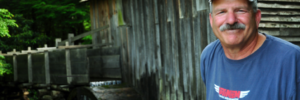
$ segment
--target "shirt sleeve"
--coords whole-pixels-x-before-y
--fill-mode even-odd
[[[201,75],[202,80],[206,86],[206,68],[208,67],[207,63],[208,65],[207,60],[207,55],[208,53],[204,50],[201,55],[200,61],[200,65]]]
[[[291,99],[294,100],[300,100],[300,55],[298,52],[297,56],[296,60],[297,58],[296,62],[297,60],[296,65],[296,93],[295,93],[293,98]]]
[[[206,84],[205,75],[205,67],[204,60],[201,55],[200,63],[201,75],[202,80],[204,83],[205,84]]]

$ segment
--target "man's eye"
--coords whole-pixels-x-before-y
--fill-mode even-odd
[[[222,14],[226,12],[223,11],[219,11],[221,12],[218,12],[218,14]]]
[[[238,12],[247,12],[243,10],[242,10],[238,10]]]

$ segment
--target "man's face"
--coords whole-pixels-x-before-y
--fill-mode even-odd
[[[214,0],[212,6],[213,4],[212,12],[210,15],[210,21],[212,29],[217,38],[221,41],[222,45],[229,46],[242,46],[246,43],[252,40],[255,35],[256,34],[261,15],[260,14],[260,10],[257,10],[257,13],[253,13],[252,8],[248,3],[248,0]]]

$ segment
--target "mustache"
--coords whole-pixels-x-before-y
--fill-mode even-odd
[[[220,31],[230,30],[237,29],[245,29],[245,25],[241,23],[234,23],[233,25],[225,24],[224,24],[221,26],[220,26],[219,30],[220,28]]]

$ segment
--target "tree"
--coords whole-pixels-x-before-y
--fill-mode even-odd
[[[12,19],[13,15],[14,14],[12,14],[6,9],[0,9],[0,36],[2,37],[6,37],[4,36],[10,37],[9,30],[8,26],[9,27],[10,26],[17,27],[19,26],[15,23],[16,21]],[[5,60],[4,56],[2,55],[0,55],[0,75],[3,75],[4,73],[8,74],[12,73],[12,69],[10,65],[11,64],[6,63]]]
[[[35,48],[45,45],[43,44],[48,44],[48,46],[55,46],[55,38],[61,38],[62,40],[67,39],[67,33],[73,33],[76,35],[89,31],[85,29],[85,23],[90,21],[89,12],[89,3],[79,3],[79,0],[47,0],[0,0],[0,6],[5,8],[16,15],[14,18],[17,22],[20,27],[16,28],[10,28],[10,33],[13,37],[8,39],[0,37],[0,49],[4,51],[10,51],[15,47],[17,51],[27,49],[27,46],[30,46],[31,48]],[[20,46],[15,46],[14,42],[22,43],[26,45]],[[26,33],[32,33],[32,36],[28,36],[31,34],[24,34]],[[6,45],[1,46],[1,42]],[[85,42],[86,40],[81,41],[76,42]],[[45,40],[41,42],[37,42],[41,40]],[[28,31],[23,31],[24,28]],[[36,37],[42,37],[40,38],[34,38]],[[21,15],[23,16],[16,16]],[[40,39],[45,38],[47,39]]]
[[[2,37],[6,36],[10,37],[9,32],[8,26],[17,26],[15,27],[19,26],[14,22],[16,22],[13,18],[12,20],[13,15],[14,14],[12,14],[6,9],[0,9],[0,36]]]

